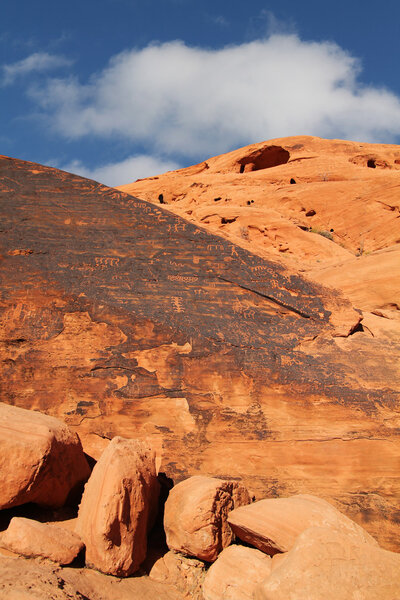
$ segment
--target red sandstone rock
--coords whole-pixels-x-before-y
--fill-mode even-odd
[[[207,561],[215,561],[220,551],[230,544],[233,538],[233,534],[226,520],[228,514],[233,508],[250,503],[249,494],[245,488],[236,482],[228,481],[201,476],[194,476],[178,484],[171,490],[165,506],[164,524],[167,543],[170,549]]]
[[[185,598],[192,600],[203,600],[202,586],[206,570],[203,562],[193,558],[190,558],[174,551],[169,551],[161,557],[157,559],[150,570],[149,575],[150,578],[161,583],[173,585],[185,595]]]
[[[400,594],[400,554],[392,553],[358,539],[339,526],[337,530],[330,528],[311,528],[302,532],[285,558],[255,590],[254,600],[356,600],[396,600]]]
[[[0,403],[0,471],[1,475],[0,498],[0,508],[7,508],[30,502],[52,507],[61,507],[66,501],[70,492],[89,477],[90,470],[84,455],[79,438],[63,423],[57,419],[35,411],[30,411]]]
[[[49,562],[20,558],[0,558],[0,600],[140,600],[153,600],[157,598],[164,600],[184,600],[184,596],[174,587],[156,582],[146,576],[121,579],[105,575],[95,570],[66,567],[62,568]]]
[[[144,440],[156,447],[160,470],[176,482],[196,474],[211,474],[223,479],[234,474],[260,499],[270,495],[287,496],[300,493],[320,494],[372,533],[384,547],[399,549],[400,448],[397,431],[400,384],[400,336],[395,251],[400,236],[396,192],[400,175],[399,146],[373,146],[373,150],[393,168],[367,168],[367,162],[354,164],[350,159],[372,150],[361,144],[301,137],[254,145],[211,160],[209,169],[202,165],[137,184],[137,192],[151,203],[58,170],[0,157],[0,218],[2,225],[0,256],[0,370],[3,400],[18,406],[43,410],[64,420],[78,432],[93,458],[115,434]],[[291,154],[288,162],[271,165],[271,158],[288,155],[270,148],[279,146]],[[164,191],[167,205],[158,205],[158,195]],[[332,282],[336,289],[321,288],[320,281]],[[339,288],[349,295],[351,302],[340,297]],[[311,208],[317,212],[313,217],[304,217]]]
[[[362,528],[337,510],[327,502],[314,496],[306,495],[300,495],[287,498],[265,499],[246,506],[240,507],[229,513],[228,522],[238,538],[273,556],[277,552],[287,552],[292,547],[300,533],[310,527],[327,527],[338,528],[349,537],[377,547],[377,542]]]
[[[77,530],[86,546],[86,560],[87,564],[105,573],[121,576],[127,576],[135,572],[146,557],[148,528],[155,515],[159,489],[155,467],[155,454],[149,446],[142,442],[115,437],[99,459],[85,488],[78,514]]]
[[[29,557],[40,557],[47,558],[62,565],[66,565],[72,562],[83,548],[83,543],[77,534],[56,525],[42,523],[33,520],[20,517],[15,517],[11,519],[8,529],[0,536],[0,545],[10,551]]]
[[[258,550],[237,545],[232,545],[223,550],[216,561],[211,566],[206,575],[203,585],[203,594],[204,600],[253,600],[255,587],[271,574],[271,558]]]

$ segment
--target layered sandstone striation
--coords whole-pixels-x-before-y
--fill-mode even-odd
[[[238,478],[258,499],[304,493],[322,496],[364,526],[384,547],[398,549],[399,531],[399,346],[394,271],[385,292],[364,303],[373,284],[349,279],[348,298],[310,278],[315,271],[346,274],[346,259],[360,264],[397,254],[398,224],[396,203],[393,198],[388,209],[385,191],[395,196],[399,173],[395,147],[387,148],[387,169],[376,155],[375,169],[351,160],[364,150],[347,143],[306,139],[250,147],[180,173],[138,183],[136,194],[146,196],[149,202],[54,169],[6,158],[0,160],[1,229],[0,248],[0,367],[4,401],[19,407],[35,409],[63,419],[80,435],[85,448],[96,457],[113,436],[133,437],[155,446],[158,469],[176,483],[193,475],[210,475],[223,479]],[[173,213],[172,187],[183,180],[190,190],[182,200],[184,218]],[[333,215],[333,241],[309,229],[328,231],[327,215]],[[338,158],[323,157],[323,146],[334,148]],[[360,226],[366,240],[368,226],[373,232],[360,251]],[[357,193],[346,200],[348,191],[357,187]],[[236,238],[228,232],[238,225]],[[267,241],[262,251],[257,238]]]

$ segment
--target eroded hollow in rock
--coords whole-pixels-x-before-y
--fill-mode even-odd
[[[376,163],[375,159],[372,158],[367,161],[367,166],[370,168],[376,168]]]
[[[290,158],[290,154],[287,150],[280,146],[268,146],[258,150],[242,158],[238,162],[240,173],[260,170],[277,166],[288,162]]]

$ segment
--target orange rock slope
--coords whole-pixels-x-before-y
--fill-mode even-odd
[[[305,492],[321,496],[358,521],[387,548],[399,549],[400,446],[399,441],[400,348],[393,271],[389,274],[393,281],[383,300],[370,305],[347,300],[334,289],[324,287],[308,276],[316,270],[350,260],[359,263],[381,256],[364,244],[361,257],[355,229],[363,224],[363,214],[349,211],[354,224],[345,237],[344,211],[335,199],[335,224],[323,223],[323,189],[359,183],[329,181],[334,168],[321,170],[318,193],[307,203],[307,184],[300,174],[312,168],[311,149],[298,139],[285,149],[276,142],[266,144],[267,150],[245,149],[183,172],[140,183],[136,194],[154,199],[151,203],[57,170],[2,157],[0,161],[1,230],[0,247],[0,371],[3,401],[65,419],[80,435],[86,452],[95,457],[113,436],[133,437],[155,445],[158,469],[176,482],[196,474],[241,480],[257,499]],[[184,181],[193,201],[191,218],[201,214],[216,227],[217,235],[166,210],[180,205],[171,203],[174,179]],[[395,246],[396,210],[389,210],[373,203],[368,227],[375,228],[371,240],[379,241],[386,226],[390,245]],[[367,177],[399,176],[394,147],[389,169],[382,170],[377,156],[374,169],[349,162],[363,152],[358,148],[344,160],[340,142],[337,156],[350,172],[367,173]],[[334,229],[348,248],[307,230],[310,219],[315,229]],[[238,226],[232,242],[220,236]],[[204,207],[197,196],[202,190],[209,197]],[[359,298],[372,295],[360,284]],[[270,195],[275,200],[271,207],[261,205]],[[267,242],[265,247],[256,244],[256,236]],[[351,286],[358,283],[352,266]],[[250,196],[249,180],[256,184]]]
[[[305,136],[297,136],[272,140],[242,148],[191,167],[123,185],[118,189],[155,203],[163,203],[166,208],[251,251],[291,266],[315,280],[343,291],[357,308],[397,321],[399,317],[400,297],[400,147],[395,145],[367,144]]]

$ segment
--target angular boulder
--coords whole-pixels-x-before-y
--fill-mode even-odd
[[[310,527],[339,527],[349,535],[360,541],[376,546],[377,542],[362,528],[344,515],[327,502],[317,497],[309,495],[297,495],[287,498],[264,499],[247,506],[237,508],[228,514],[228,523],[238,538],[254,546],[265,553],[272,555],[278,552],[286,552],[291,549],[300,533]]]
[[[238,482],[230,481],[203,476],[193,476],[177,484],[171,491],[165,505],[164,525],[166,534],[167,545],[171,549],[210,562],[215,561],[222,549],[229,545],[233,538],[233,533],[227,522],[227,514],[235,508],[250,503],[250,497],[245,487]]]
[[[78,514],[77,530],[86,546],[86,563],[104,573],[120,576],[128,576],[135,572],[146,557],[148,529],[155,515],[159,491],[155,465],[155,453],[146,443],[115,437],[100,457],[85,488]]]
[[[238,545],[231,545],[223,550],[216,561],[213,563],[208,571],[203,584],[203,594],[204,600],[252,600],[256,586],[269,576],[271,572],[271,558],[258,550]]]
[[[77,534],[61,527],[51,524],[42,523],[34,520],[20,517],[15,517],[11,519],[8,529],[0,538],[0,546],[18,554],[30,557],[40,557],[47,558],[61,565],[65,565],[70,564],[84,547],[83,543]]]
[[[254,596],[255,600],[297,600],[301,599],[314,600],[356,600],[395,600],[400,597],[400,555],[369,544],[351,535],[340,526],[336,529],[314,527],[302,532],[282,563],[260,584],[256,588]]]
[[[44,414],[0,403],[0,471],[1,475],[0,498],[0,509],[8,508],[31,502],[55,508],[63,506],[71,492],[89,477],[90,469],[83,452],[79,437],[59,420]]]

